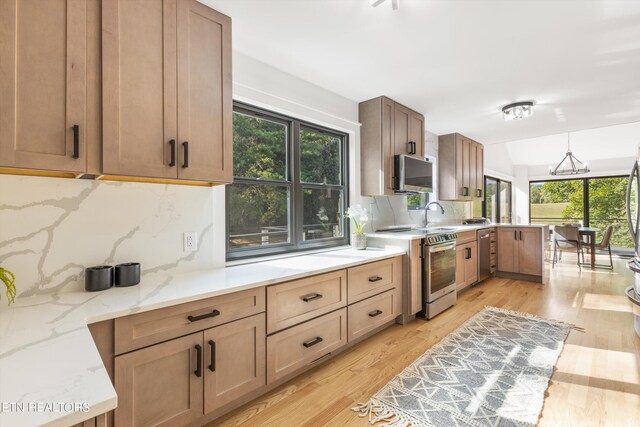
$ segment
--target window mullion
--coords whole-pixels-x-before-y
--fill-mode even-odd
[[[300,182],[300,124],[297,120],[292,122],[290,160],[291,164],[293,189],[292,200],[292,241],[298,250],[302,241],[302,207],[303,199],[302,190]]]

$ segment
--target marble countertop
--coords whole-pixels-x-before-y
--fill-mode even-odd
[[[186,273],[172,274],[160,272],[144,275],[140,285],[127,288],[113,288],[99,293],[75,292],[47,294],[20,299],[10,308],[3,307],[0,312],[0,426],[68,426],[114,409],[117,405],[117,396],[87,326],[91,323],[237,291],[276,283],[404,254],[404,250],[370,248],[361,252],[348,248],[223,268]],[[89,412],[68,412],[63,404],[85,403],[89,405]],[[37,403],[49,403],[52,407],[32,407]]]
[[[387,232],[379,231],[371,233],[367,233],[368,237],[389,239],[412,240],[424,238],[427,234],[437,233],[446,231],[459,232],[484,229],[494,227],[510,227],[543,228],[549,226],[542,224],[482,224],[478,225],[441,225],[433,226],[434,232],[426,232],[420,229],[395,232]]]

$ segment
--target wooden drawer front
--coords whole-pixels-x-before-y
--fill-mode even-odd
[[[401,257],[395,257],[395,258],[379,261],[351,268],[348,269],[348,300],[349,304],[356,302],[394,287],[401,285]]]
[[[318,361],[347,343],[347,309],[343,308],[292,328],[267,337],[267,384],[277,380],[299,369]]]
[[[346,306],[346,297],[347,279],[346,270],[324,274],[290,282],[267,287],[267,333],[270,334],[342,307]]]
[[[183,304],[115,319],[115,354],[119,354],[218,325],[259,313],[265,311],[265,289],[261,287]],[[215,309],[219,314],[199,319],[196,318],[213,314]],[[192,321],[188,317],[192,315]]]
[[[478,231],[474,230],[473,231],[469,231],[457,232],[457,236],[456,243],[458,245],[477,240],[477,232]]]
[[[382,325],[395,319],[401,313],[401,302],[400,293],[396,288],[359,302],[348,307],[348,341],[351,341]]]

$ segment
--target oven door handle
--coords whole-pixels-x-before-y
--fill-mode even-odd
[[[428,246],[429,253],[435,253],[450,250],[455,249],[456,245],[456,243],[454,242],[436,246]]]

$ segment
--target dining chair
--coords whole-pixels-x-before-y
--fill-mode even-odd
[[[604,229],[603,236],[600,242],[594,245],[596,256],[599,250],[602,254],[603,252],[608,251],[610,261],[610,265],[602,264],[596,264],[595,267],[598,268],[602,268],[606,269],[613,270],[612,254],[610,242],[614,228],[614,226],[610,225]],[[590,249],[587,245],[588,252]]]
[[[577,258],[577,264],[580,270],[581,268],[580,254],[582,256],[582,261],[584,264],[584,253],[582,245],[583,243],[580,238],[578,226],[572,225],[560,225],[554,227],[554,248],[552,264],[552,269],[559,260],[558,257],[558,252],[576,252]]]

